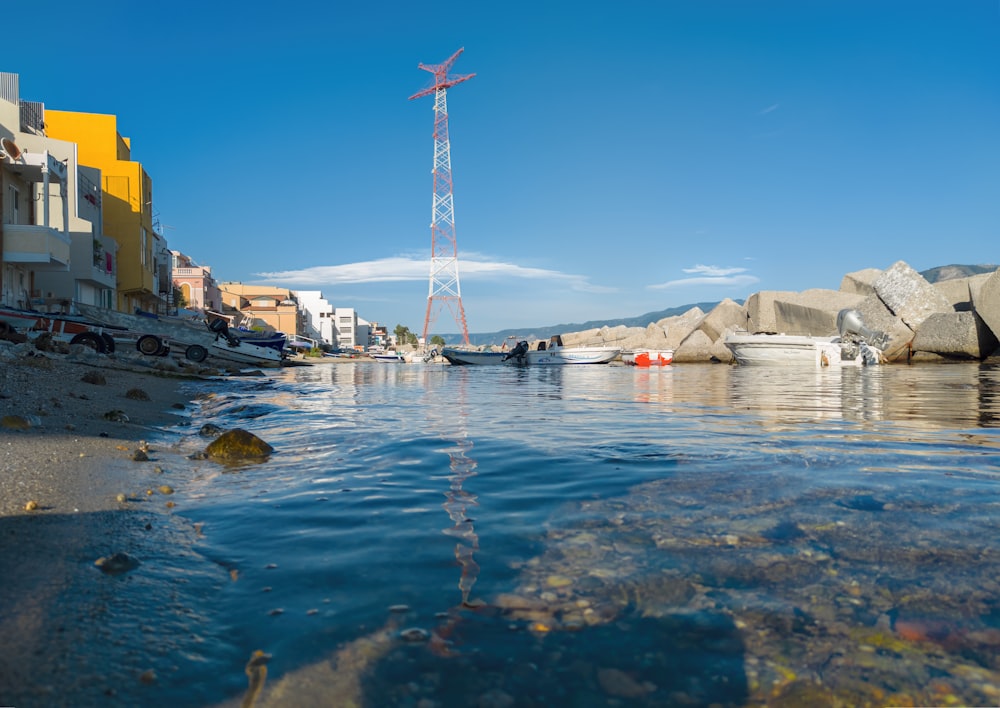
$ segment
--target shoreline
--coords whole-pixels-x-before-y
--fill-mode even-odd
[[[136,447],[142,441],[169,436],[171,427],[182,423],[191,402],[181,391],[186,383],[195,383],[205,377],[140,367],[125,361],[94,355],[79,357],[40,352],[30,356],[3,357],[0,368],[0,517],[20,514],[110,510],[122,507],[115,495],[130,492],[152,474],[151,463],[133,460]],[[39,506],[33,513],[25,508],[31,500]]]
[[[178,443],[191,429],[185,426],[200,381],[216,380],[227,372],[211,367],[191,368],[167,360],[146,362],[128,354],[110,357],[89,352],[58,353],[0,345],[0,579],[0,705],[97,705],[98,697],[129,703],[150,685],[147,666],[136,666],[135,658],[122,654],[113,641],[96,640],[94,618],[125,598],[130,588],[153,582],[166,589],[172,581],[163,575],[170,559],[193,545],[197,534],[189,519],[172,512],[183,502],[183,487],[172,494],[181,477],[173,474],[189,464]],[[137,572],[120,577],[100,571],[95,561],[123,552],[143,565]],[[174,566],[186,565],[186,559],[174,558]]]

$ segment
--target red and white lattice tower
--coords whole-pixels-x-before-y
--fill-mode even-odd
[[[461,48],[442,64],[436,65],[419,64],[418,68],[434,74],[434,85],[411,96],[410,101],[434,93],[434,160],[433,171],[434,179],[431,232],[432,240],[432,253],[427,308],[422,337],[427,344],[431,326],[443,304],[448,306],[461,330],[465,345],[470,344],[464,309],[462,303],[458,267],[457,245],[454,222],[453,187],[451,169],[450,144],[448,131],[447,88],[472,78],[475,74],[448,76],[449,69],[465,48]]]

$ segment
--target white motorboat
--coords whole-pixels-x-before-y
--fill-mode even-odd
[[[805,335],[731,333],[723,341],[739,365],[801,365],[819,367],[832,367],[876,365],[883,361],[882,353],[887,343],[887,336],[883,333],[870,330],[864,326],[858,313],[853,310],[842,310],[838,315],[839,336],[816,337]]]
[[[405,359],[399,352],[389,350],[391,351],[380,352],[372,354],[372,358],[381,363],[405,363]]]
[[[543,341],[539,342],[537,348],[526,352],[526,363],[530,366],[541,365],[607,364],[621,355],[621,347],[605,346],[569,347],[564,346],[560,335],[554,335],[547,344]]]
[[[244,340],[234,337],[221,336],[209,345],[209,354],[238,363],[267,367],[280,367],[284,359],[284,353],[272,347],[253,344],[250,340]],[[192,347],[188,347],[186,354],[189,359]]]
[[[500,351],[463,349],[451,347],[445,347],[441,350],[441,354],[451,365],[522,365],[527,363],[526,356],[528,349],[527,341],[521,341],[509,350]]]

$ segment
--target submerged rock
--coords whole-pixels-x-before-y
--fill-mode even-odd
[[[237,428],[224,433],[206,447],[205,453],[208,458],[229,461],[265,459],[274,451],[273,447],[255,435],[243,429]]]
[[[100,558],[95,561],[95,565],[103,572],[110,575],[118,575],[133,570],[139,566],[140,562],[136,559],[123,552],[119,552],[109,556]]]

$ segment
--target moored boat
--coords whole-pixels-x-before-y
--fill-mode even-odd
[[[636,349],[621,353],[621,358],[623,363],[643,368],[663,366],[667,366],[672,363],[674,354],[673,350]]]
[[[519,341],[512,349],[500,351],[464,349],[452,347],[445,347],[441,350],[441,354],[451,365],[517,365],[526,363],[526,354],[528,350],[528,345],[526,341]]]
[[[747,366],[772,365],[800,365],[820,367],[866,366],[880,364],[883,359],[882,353],[887,343],[887,337],[884,333],[871,330],[864,326],[859,314],[853,310],[843,310],[838,314],[837,325],[841,335],[819,337],[815,336],[759,333],[753,334],[740,332],[728,333],[723,343],[732,353],[737,364]]]
[[[528,365],[568,365],[591,364],[607,364],[621,355],[621,348],[612,346],[600,346],[570,347],[564,346],[560,335],[554,335],[548,342],[540,341],[536,350],[529,350],[526,354],[526,361]]]

